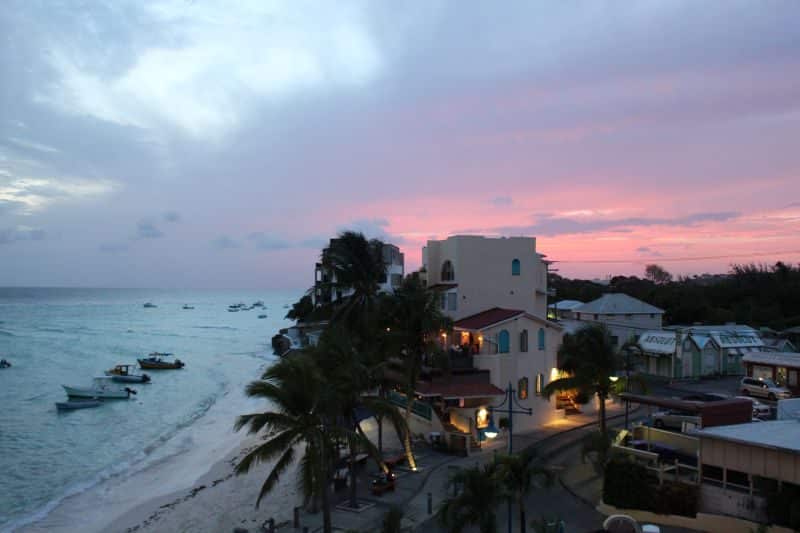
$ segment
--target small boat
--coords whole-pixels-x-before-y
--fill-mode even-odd
[[[147,302],[143,304],[144,309],[145,308],[155,308],[158,307],[154,304],[150,302]]]
[[[5,359],[0,359],[0,368],[9,368],[12,366],[10,362]]]
[[[286,304],[282,307],[285,309],[291,308],[290,307],[290,305],[288,304]]]
[[[264,306],[264,302],[260,300],[255,302],[252,305],[252,307],[259,307],[263,308]]]
[[[93,399],[87,400],[78,400],[63,402],[56,402],[56,406],[58,410],[71,410],[87,408],[91,408],[100,406],[103,403],[99,400]]]
[[[111,377],[113,381],[117,382],[134,383],[146,383],[150,382],[150,377],[146,374],[136,374],[133,370],[136,365],[120,364],[109,370],[105,371],[106,375]]]
[[[229,307],[228,310],[228,312],[238,312],[239,310],[239,308],[237,307]]]
[[[267,315],[265,314],[262,314],[258,315],[259,320],[260,319],[264,319],[267,318]]]
[[[138,359],[139,366],[143,369],[180,369],[186,365],[177,358],[173,361],[166,360],[165,358],[174,355],[170,353],[151,352],[147,358]]]
[[[192,306],[188,306],[190,305],[186,304],[184,305],[183,305],[182,309],[187,310],[192,310],[195,308]]]
[[[96,399],[100,398],[119,399],[125,399],[136,393],[136,391],[127,387],[121,387],[112,381],[111,377],[104,376],[102,377],[94,377],[91,387],[75,387],[62,385],[68,396],[72,398],[87,398]]]

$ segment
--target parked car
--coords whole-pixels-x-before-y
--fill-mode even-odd
[[[771,407],[768,405],[761,402],[756,399],[749,396],[736,396],[737,399],[746,399],[751,401],[753,405],[753,417],[758,419],[762,419],[770,417],[771,413]]]
[[[653,426],[657,428],[682,429],[683,422],[691,423],[700,426],[700,417],[696,415],[682,411],[672,410],[655,412],[651,417],[653,421]]]
[[[770,379],[764,379],[748,377],[744,377],[741,381],[740,388],[742,394],[746,396],[759,396],[774,401],[781,399],[791,398],[791,392],[786,388],[778,386],[775,382]]]

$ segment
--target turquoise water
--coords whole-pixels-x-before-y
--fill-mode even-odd
[[[263,365],[272,359],[270,339],[277,329],[286,325],[284,304],[297,300],[300,291],[193,291],[78,289],[0,289],[0,357],[13,362],[10,369],[0,369],[0,531],[43,518],[62,499],[100,485],[108,479],[142,467],[152,457],[188,452],[193,445],[191,439],[181,438],[215,404],[257,376]],[[150,351],[173,352],[187,364],[183,370],[149,371],[153,383],[129,385],[139,392],[133,399],[108,401],[98,408],[59,413],[53,404],[66,398],[61,385],[84,385],[116,364],[133,362]],[[227,305],[242,302],[249,304],[262,299],[267,308],[229,314]],[[219,431],[229,432],[234,420],[225,420]],[[144,309],[143,302],[155,302],[156,309]],[[194,306],[195,310],[181,310],[183,303]],[[266,312],[268,319],[256,318]]]

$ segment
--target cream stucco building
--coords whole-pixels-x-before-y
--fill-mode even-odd
[[[531,237],[505,237],[495,238],[459,235],[442,240],[429,240],[422,251],[422,263],[428,286],[441,291],[442,310],[456,320],[495,307],[523,310],[535,316],[545,317],[547,305],[547,266],[542,254],[536,252],[536,239]]]

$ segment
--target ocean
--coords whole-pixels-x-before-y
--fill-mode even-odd
[[[0,288],[0,355],[14,366],[0,370],[0,532],[19,529],[86,530],[105,514],[124,511],[130,505],[191,483],[239,441],[232,428],[236,415],[265,407],[243,395],[243,387],[274,359],[269,340],[278,329],[287,326],[285,305],[297,300],[302,291],[255,291],[15,288]],[[109,400],[97,408],[58,413],[54,402],[67,400],[62,385],[88,385],[94,377],[117,364],[130,363],[152,351],[171,352],[187,364],[182,370],[147,371],[153,382],[129,385],[139,393],[128,400]],[[146,494],[114,494],[114,486],[129,485],[137,475],[151,482]],[[230,313],[227,305],[242,302],[249,305],[261,299],[267,308]],[[173,469],[170,479],[156,479],[167,465]],[[144,302],[152,302],[157,308],[143,308]],[[183,311],[184,303],[194,307]]]

